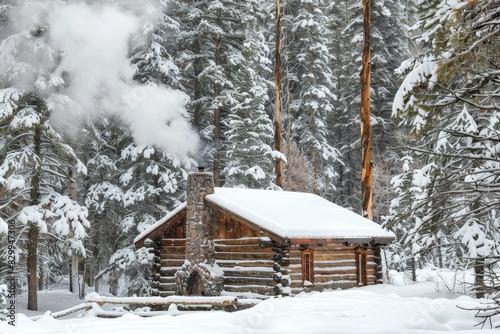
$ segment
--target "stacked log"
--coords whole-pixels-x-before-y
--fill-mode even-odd
[[[308,283],[303,281],[302,264],[302,250],[306,247],[298,245],[290,246],[290,251],[289,264],[288,268],[291,283],[290,284],[293,295],[305,291],[320,291],[326,289],[335,289],[339,288],[344,289],[358,286],[358,270],[356,260],[356,251],[354,247],[349,247],[341,245],[334,245],[327,247],[319,247],[313,250],[314,262],[314,282]],[[366,251],[367,260],[366,267],[366,280],[367,284],[376,284],[379,279],[377,274],[381,265],[380,258],[377,257],[374,249],[368,248]]]
[[[174,295],[176,290],[175,281],[175,273],[181,268],[184,263],[186,258],[185,254],[186,250],[186,239],[163,238],[161,241],[160,252],[160,275],[158,288],[160,297],[165,297]]]
[[[246,237],[248,238],[225,239],[215,239],[215,251],[216,263],[221,267],[224,272],[224,291],[239,294],[254,294],[266,296],[274,295],[274,288],[277,282],[273,279],[273,275],[276,271],[272,268],[275,263],[273,259],[275,254],[270,240],[259,237]]]

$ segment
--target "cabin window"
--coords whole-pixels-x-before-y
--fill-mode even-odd
[[[302,278],[304,286],[306,286],[314,283],[314,259],[313,252],[311,249],[307,249],[302,252]]]
[[[361,248],[357,248],[355,253],[356,255],[356,274],[357,284],[358,286],[362,286],[367,285],[367,255],[366,250]]]

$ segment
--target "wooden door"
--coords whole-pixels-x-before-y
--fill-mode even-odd
[[[363,248],[356,248],[355,254],[356,258],[356,275],[357,285],[360,286],[364,286],[368,284],[367,275],[367,250]]]
[[[307,249],[302,251],[302,280],[304,285],[306,285],[306,282],[314,283],[314,255],[313,250],[309,249]]]

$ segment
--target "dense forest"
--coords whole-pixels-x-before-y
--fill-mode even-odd
[[[199,165],[214,173],[216,186],[281,190],[275,183],[275,159],[283,160],[283,190],[311,192],[356,212],[361,212],[360,78],[362,45],[362,14],[360,0],[281,0],[281,15],[277,19],[274,0],[157,0],[111,1],[92,0],[26,1],[3,0],[0,11],[0,271],[6,272],[7,234],[15,236],[20,285],[36,291],[72,272],[74,292],[80,274],[90,287],[104,281],[115,295],[147,294],[148,253],[145,249],[133,250],[134,237],[185,200],[186,173]],[[402,272],[427,265],[455,269],[474,268],[484,283],[500,253],[500,1],[382,0],[371,3],[371,114],[374,181],[374,220],[396,233],[397,239],[387,251],[387,265]],[[274,131],[275,104],[276,20],[280,21],[280,104],[283,122],[281,134]],[[283,140],[282,152],[274,150],[276,137]]]

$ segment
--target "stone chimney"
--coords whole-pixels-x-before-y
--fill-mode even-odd
[[[214,296],[219,295],[223,287],[223,277],[220,273],[221,271],[215,262],[215,251],[213,237],[213,217],[209,214],[208,209],[205,204],[205,196],[214,193],[214,182],[212,173],[204,172],[204,168],[199,168],[197,172],[188,173],[187,188],[186,229],[186,260],[184,264],[176,273],[176,294],[181,295],[197,295]]]
[[[213,264],[214,259],[213,228],[211,218],[205,205],[205,196],[214,193],[214,182],[212,173],[204,172],[204,168],[200,167],[197,172],[192,172],[188,174],[186,225],[186,258],[191,262],[196,264],[201,263],[205,263]]]

